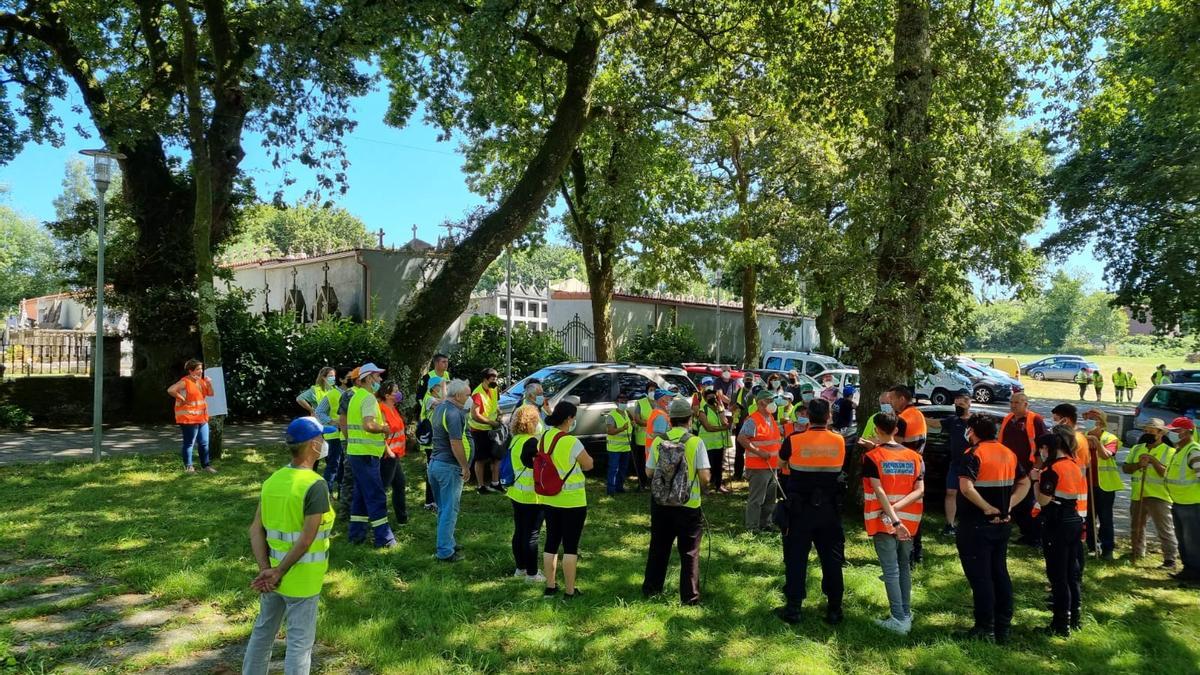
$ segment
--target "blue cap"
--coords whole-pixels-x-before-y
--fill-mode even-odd
[[[700,380],[701,385],[706,385],[714,383],[714,378],[710,376],[705,376]]]
[[[430,388],[434,387],[440,384],[444,381],[441,377],[435,375],[431,375],[428,379],[427,387]]]
[[[852,397],[858,391],[853,385],[848,385],[843,388],[842,393],[844,397]]]
[[[673,397],[676,395],[675,392],[666,389],[658,388],[654,394],[654,399],[656,401],[665,397]]]
[[[288,426],[285,435],[286,443],[291,444],[303,443],[325,434],[337,432],[337,427],[324,425],[316,418],[311,416],[295,418]]]

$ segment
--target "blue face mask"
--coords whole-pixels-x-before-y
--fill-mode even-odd
[[[539,407],[543,406],[545,402],[545,397],[542,395],[537,395],[534,399],[535,405]]]
[[[797,417],[795,424],[798,426],[806,426],[810,424],[809,418],[805,417]]]
[[[881,403],[880,406],[880,412],[888,413],[892,413],[894,410],[892,404],[888,403]]]
[[[371,388],[372,392],[378,392],[381,386],[379,382],[375,382],[371,384]]]
[[[327,385],[331,386],[335,385],[336,381],[336,377],[334,376],[329,376],[327,377],[326,377],[325,381]]]

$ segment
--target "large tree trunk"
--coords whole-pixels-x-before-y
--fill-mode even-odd
[[[862,387],[859,410],[865,417],[878,411],[877,396],[892,384],[911,382],[923,332],[923,275],[916,256],[929,218],[932,169],[926,144],[930,134],[928,112],[933,86],[934,72],[930,57],[929,6],[921,0],[899,0],[894,39],[895,87],[888,108],[884,129],[888,152],[888,219],[876,253],[875,298],[860,315],[849,317],[847,322],[871,328],[854,332],[848,327],[839,334],[857,337],[856,353],[866,355],[861,365]],[[857,484],[860,462],[855,457],[849,462],[851,486]],[[896,307],[914,308],[913,316],[890,309]]]
[[[414,389],[423,369],[446,330],[468,305],[471,293],[483,273],[509,243],[522,233],[539,211],[570,161],[571,155],[588,122],[591,106],[591,95],[602,37],[598,27],[582,22],[576,30],[572,46],[566,56],[566,86],[540,146],[513,188],[492,211],[482,218],[475,230],[457,244],[433,279],[415,294],[398,312],[390,344],[397,377],[404,378]]]
[[[615,281],[611,265],[603,265],[596,269],[589,265],[585,265],[589,284],[595,348],[595,360],[606,363],[615,359],[613,340],[612,303]]]
[[[612,298],[615,288],[614,265],[617,244],[614,223],[608,218],[597,219],[595,206],[589,198],[589,178],[582,150],[576,148],[572,153],[569,174],[572,189],[568,189],[566,181],[561,182],[561,191],[568,210],[568,231],[580,245],[589,287],[596,360],[602,362],[610,361],[616,358],[612,322]],[[618,178],[617,150],[614,142],[607,179],[613,185]]]
[[[821,354],[834,355],[835,347],[833,341],[833,332],[834,306],[832,302],[825,301],[821,303],[820,310],[815,320],[819,343],[818,350]]]

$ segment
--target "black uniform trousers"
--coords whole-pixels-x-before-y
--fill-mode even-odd
[[[1047,513],[1044,521],[1043,548],[1047,577],[1051,587],[1054,625],[1066,627],[1071,623],[1077,624],[1080,620],[1082,576],[1084,560],[1081,539],[1083,520],[1073,513],[1064,517],[1060,514]]]
[[[1013,508],[1010,515],[1019,529],[1022,538],[1030,542],[1040,542],[1042,537],[1040,518],[1035,518],[1032,514],[1032,508],[1035,501],[1034,490],[1029,490],[1021,502]]]
[[[652,501],[650,513],[650,542],[642,591],[644,595],[649,596],[662,592],[670,560],[672,545],[676,543],[680,557],[680,600],[682,604],[697,604],[700,599],[699,578],[701,541],[703,533],[703,525],[700,509],[681,506],[662,506]]]
[[[639,489],[645,489],[649,484],[649,480],[646,470],[646,446],[633,441],[631,444],[630,474],[637,478]]]
[[[1013,588],[1007,566],[1007,549],[1011,528],[1009,524],[993,524],[985,522],[967,522],[958,524],[956,542],[963,571],[972,589],[975,627],[980,628],[993,628],[997,633],[1007,631],[1011,624],[1013,613]]]
[[[789,493],[786,500],[789,513],[787,530],[783,537],[783,554],[785,569],[784,593],[788,609],[798,611],[806,597],[806,589],[809,551],[815,546],[822,568],[821,590],[826,595],[830,609],[841,609],[844,591],[843,570],[845,536],[837,503],[831,499],[815,507],[804,495]]]

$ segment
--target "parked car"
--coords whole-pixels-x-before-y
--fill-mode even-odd
[[[1127,446],[1135,445],[1142,433],[1141,427],[1153,418],[1158,418],[1169,424],[1176,417],[1185,416],[1195,419],[1200,416],[1200,384],[1191,383],[1156,385],[1149,389],[1134,410],[1135,416],[1134,424],[1125,433],[1124,441]]]
[[[835,385],[840,393],[846,386],[860,387],[860,374],[858,369],[852,368],[837,368],[823,371],[813,378],[816,382],[820,383],[827,377],[833,377]],[[853,398],[856,404],[859,402],[859,392],[857,390]]]
[[[1009,357],[976,357],[972,356],[971,359],[983,366],[993,368],[1002,372],[1015,380],[1019,380],[1022,370],[1022,366],[1016,359]]]
[[[724,364],[700,363],[689,362],[681,364],[690,379],[698,386],[702,378],[707,377],[719,378],[723,370],[730,370],[732,380],[740,380],[744,374],[740,367]]]
[[[936,405],[944,405],[951,404],[955,393],[961,390],[972,391],[972,382],[966,377],[958,373],[952,372],[935,362],[935,367],[932,373],[918,373],[915,394],[918,399],[926,399]]]
[[[684,396],[691,396],[698,390],[682,368],[622,363],[563,363],[546,367],[517,382],[502,393],[499,402],[502,418],[506,420],[523,396],[525,385],[531,377],[539,379],[551,406],[568,397],[579,407],[576,429],[573,434],[592,450],[602,449],[606,440],[605,416],[616,407],[616,394],[623,391],[631,400],[644,396],[650,381],[661,387],[674,387]]]
[[[949,440],[947,434],[939,427],[928,427],[926,447],[924,453],[926,474],[925,481],[926,494],[944,495],[945,479],[949,462]],[[951,417],[954,413],[953,405],[924,405],[918,407],[928,420],[941,420]],[[971,412],[993,418],[999,424],[1008,412],[1005,408],[982,405],[972,405]],[[930,499],[926,497],[926,504],[931,503]]]
[[[1054,357],[1049,361],[1040,365],[1032,365],[1027,367],[1027,374],[1037,380],[1071,382],[1079,370],[1086,367],[1095,370],[1099,369],[1098,364],[1075,357]]]
[[[752,369],[748,371],[755,375],[755,385],[763,385],[771,374],[779,374],[783,379],[787,387],[788,377],[791,371],[787,371],[774,369]],[[798,378],[801,385],[808,384],[813,388],[814,394],[819,392],[821,388],[817,380],[812,377],[798,372]]]
[[[1187,383],[1200,383],[1200,370],[1192,369],[1182,369],[1178,370],[1168,371],[1168,375],[1171,377],[1172,383],[1176,384]]]
[[[763,359],[762,364],[763,369],[788,371],[794,370],[811,377],[825,370],[846,367],[834,357],[810,352],[779,350],[767,351]]]
[[[958,373],[967,377],[971,382],[972,386],[971,390],[973,399],[980,403],[988,403],[998,400],[1009,400],[1015,391],[1013,385],[1014,381],[1006,375],[994,369],[988,369],[969,359],[958,357],[950,361]]]

